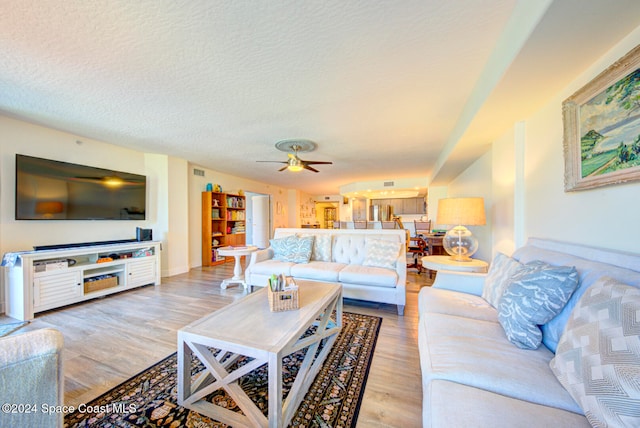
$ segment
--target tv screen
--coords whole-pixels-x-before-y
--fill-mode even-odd
[[[16,220],[144,220],[146,204],[146,176],[110,170],[16,154],[16,195],[15,216]]]

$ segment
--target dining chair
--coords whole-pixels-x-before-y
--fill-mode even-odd
[[[419,236],[409,237],[409,243],[407,252],[407,256],[412,258],[412,262],[407,264],[407,269],[414,268],[418,270],[418,274],[422,273],[422,271],[426,269],[422,266],[421,259],[429,254],[426,241],[421,237]]]
[[[415,220],[414,222],[415,232],[415,236],[422,235],[426,235],[430,233],[431,229],[431,222],[430,220],[426,221],[421,221]]]

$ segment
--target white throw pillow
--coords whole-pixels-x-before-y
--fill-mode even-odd
[[[625,427],[640,427],[640,289],[619,283],[611,278],[603,277],[585,291],[572,312],[558,344],[556,355],[550,362],[550,367],[560,382],[583,410],[592,426]]]
[[[327,234],[300,234],[299,237],[303,237],[314,236],[314,242],[311,256],[310,261],[320,261],[331,262],[331,235]]]
[[[391,269],[395,269],[396,261],[399,255],[400,250],[402,243],[376,238],[367,238],[365,245],[365,258],[363,264],[364,266],[379,267]]]
[[[485,280],[482,295],[483,298],[494,307],[497,308],[500,300],[511,279],[512,275],[522,269],[522,264],[510,257],[502,253],[497,253],[493,261],[490,266],[489,271]]]

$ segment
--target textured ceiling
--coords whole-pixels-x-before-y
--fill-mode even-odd
[[[337,193],[339,186],[353,182],[437,175],[448,177],[469,163],[467,153],[484,151],[490,138],[510,124],[494,126],[490,132],[476,123],[468,128],[460,119],[494,59],[501,40],[509,40],[509,22],[522,4],[514,0],[451,0],[379,1],[329,0],[318,2],[283,1],[139,0],[0,0],[0,113],[83,136],[144,151],[172,155],[215,170],[317,194]],[[548,87],[559,89],[639,23],[640,1],[556,0],[539,26],[551,19],[569,20],[568,25],[547,25],[546,39],[533,32],[531,39],[547,45],[546,51],[524,44],[533,60],[554,62],[594,36],[573,21],[576,7],[585,14],[617,25],[598,29],[598,45],[581,56],[579,64],[565,64],[561,79],[547,72]],[[292,138],[312,139],[319,149],[300,156],[307,160],[333,161],[334,165],[319,165],[320,174],[277,172],[279,165],[255,160],[286,160],[286,155],[273,147],[277,141]],[[534,75],[499,69],[495,73],[513,77],[509,84],[538,81]],[[457,146],[456,128],[473,149],[443,156],[445,146]],[[580,34],[558,52],[549,52],[554,37],[565,37],[567,33]],[[477,104],[471,111],[491,117],[501,106],[483,110],[485,97],[476,97]],[[486,93],[500,92],[500,83],[483,88]],[[526,99],[526,89],[521,88],[518,97]],[[513,64],[527,64],[519,56]]]

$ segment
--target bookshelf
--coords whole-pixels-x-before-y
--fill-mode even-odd
[[[231,258],[226,259],[218,254],[217,249],[226,246],[240,246],[245,244],[246,215],[245,211],[246,205],[245,196],[225,193],[202,192],[202,266],[212,266],[235,260]]]

